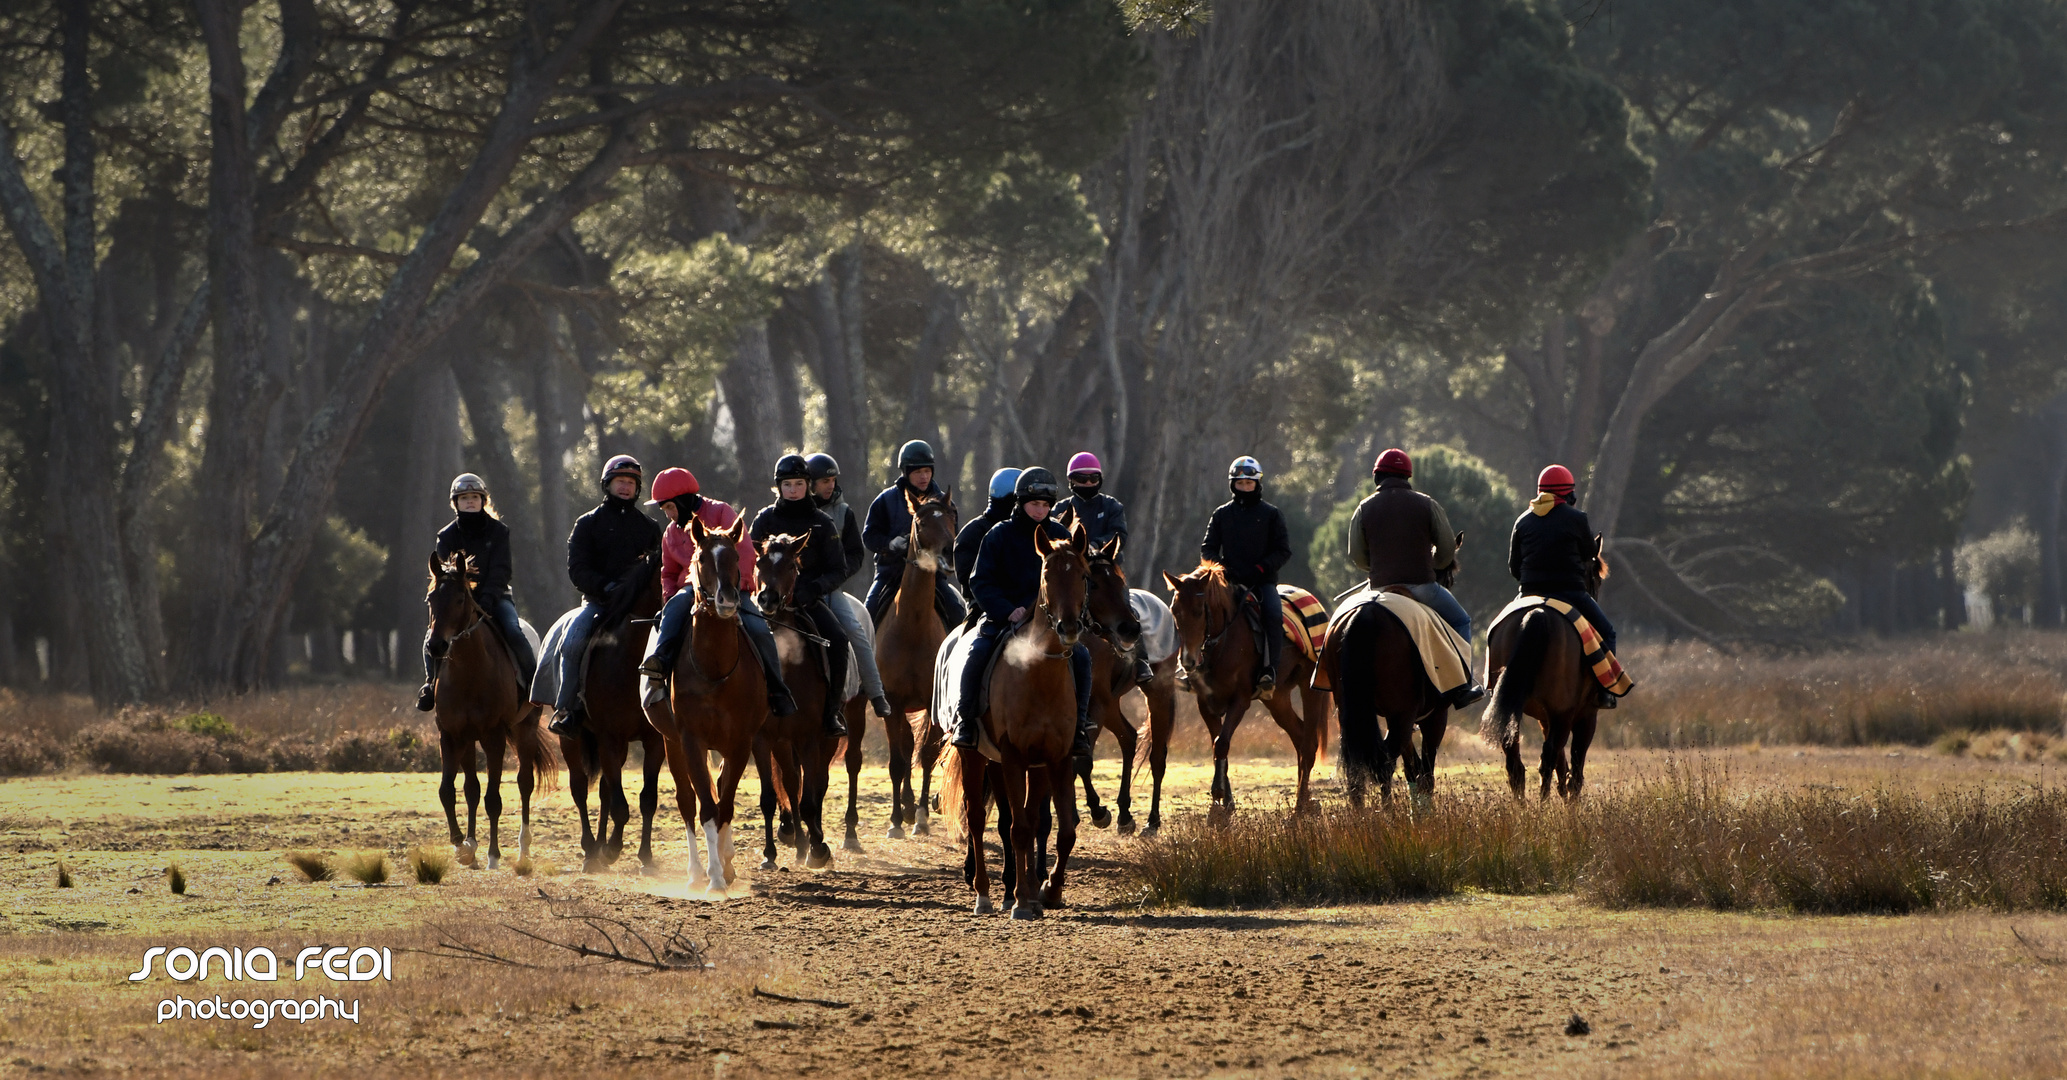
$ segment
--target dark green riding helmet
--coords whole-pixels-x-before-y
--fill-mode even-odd
[[[903,444],[899,451],[897,462],[900,471],[907,474],[914,469],[936,467],[935,454],[929,444],[921,440],[913,440]]]

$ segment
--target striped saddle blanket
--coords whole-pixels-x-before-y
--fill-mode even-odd
[[[1325,643],[1330,617],[1324,603],[1312,593],[1296,586],[1281,584],[1277,586],[1282,601],[1281,611],[1286,637],[1296,645],[1309,661],[1317,662]]]
[[[1492,627],[1496,629],[1510,618],[1518,618],[1526,611],[1539,607],[1547,607],[1565,617],[1579,635],[1585,662],[1601,685],[1617,697],[1629,693],[1633,684],[1615,656],[1605,648],[1601,636],[1586,618],[1570,604],[1556,599],[1541,596],[1523,595],[1508,604],[1493,621]],[[1494,681],[1489,672],[1488,684]]]

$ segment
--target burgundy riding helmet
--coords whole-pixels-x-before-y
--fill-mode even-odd
[[[1401,449],[1396,447],[1387,449],[1377,458],[1373,468],[1374,476],[1392,475],[1410,478],[1413,472],[1410,457]]]

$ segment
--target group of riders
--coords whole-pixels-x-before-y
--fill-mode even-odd
[[[949,497],[934,479],[936,460],[929,444],[914,439],[897,452],[898,479],[874,498],[862,522],[844,499],[838,462],[829,454],[785,454],[774,464],[775,501],[759,510],[739,548],[740,618],[764,670],[771,712],[784,717],[796,710],[758,591],[754,548],[772,536],[808,536],[787,610],[808,621],[826,647],[830,686],[844,686],[851,647],[862,691],[879,717],[892,715],[858,612],[832,597],[872,553],[876,568],[862,608],[880,626],[903,582],[916,502]],[[945,628],[972,622],[952,743],[960,748],[977,745],[982,674],[1000,641],[1029,618],[1039,603],[1041,562],[1034,534],[1066,539],[1073,524],[1118,562],[1128,530],[1125,506],[1104,491],[1104,471],[1095,454],[1075,454],[1066,468],[1068,495],[1046,467],[1002,468],[990,477],[986,510],[961,528],[936,580],[933,602]],[[657,642],[640,671],[663,680],[673,668],[695,600],[688,570],[698,553],[689,522],[717,531],[734,527],[740,511],[702,493],[696,477],[685,468],[666,468],[654,477],[648,506],[658,506],[669,522],[663,527],[639,508],[645,472],[635,457],[618,454],[601,471],[602,502],[577,520],[568,538],[567,575],[584,600],[561,634],[554,734],[575,734],[584,723],[581,689],[584,646],[635,564],[660,549],[663,601]],[[1402,588],[1470,641],[1472,619],[1445,584],[1456,572],[1458,538],[1439,502],[1413,488],[1410,456],[1398,448],[1384,450],[1372,468],[1375,490],[1358,505],[1348,531],[1346,554],[1376,588]],[[1513,524],[1508,565],[1523,594],[1565,601],[1588,618],[1612,653],[1616,634],[1588,587],[1595,547],[1589,523],[1575,503],[1573,474],[1555,463],[1540,472],[1536,495]],[[1284,515],[1263,497],[1264,470],[1255,457],[1241,456],[1227,468],[1230,499],[1212,512],[1200,552],[1261,604],[1261,626],[1273,630],[1282,620],[1277,574],[1293,555]],[[510,536],[480,476],[467,472],[450,485],[455,518],[436,535],[436,556],[464,560],[475,576],[474,594],[531,685],[537,661],[512,604]],[[1077,697],[1076,755],[1088,757],[1097,729],[1090,717],[1091,663],[1087,648],[1077,644],[1069,656]],[[1273,694],[1285,635],[1266,631],[1266,654],[1254,692],[1265,700]],[[419,710],[435,708],[440,661],[427,640]],[[825,733],[845,735],[838,692],[826,694]],[[1484,688],[1469,681],[1448,696],[1456,708],[1482,699]],[[1144,687],[1154,675],[1137,651],[1133,679]],[[1614,708],[1615,695],[1601,691],[1600,707]]]

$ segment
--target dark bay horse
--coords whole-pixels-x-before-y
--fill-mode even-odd
[[[1212,784],[1212,811],[1217,816],[1233,812],[1234,800],[1228,774],[1228,755],[1234,733],[1251,701],[1260,658],[1258,644],[1248,619],[1237,610],[1236,592],[1219,564],[1206,562],[1183,576],[1162,575],[1173,594],[1172,608],[1180,634],[1179,667],[1187,673],[1201,716],[1214,738],[1215,772]],[[1295,809],[1303,811],[1316,807],[1310,792],[1311,769],[1326,748],[1329,693],[1311,688],[1310,681],[1314,666],[1288,638],[1276,684],[1283,689],[1297,687],[1302,709],[1294,713],[1288,692],[1278,692],[1265,705],[1292,742],[1299,762]],[[1281,626],[1265,628],[1265,632],[1285,633]]]
[[[441,738],[442,778],[438,789],[458,862],[474,866],[476,811],[484,792],[475,768],[477,743],[488,775],[485,805],[489,820],[488,869],[499,866],[500,784],[506,746],[513,744],[517,754],[521,820],[518,842],[521,857],[528,855],[531,798],[537,776],[552,776],[556,764],[539,731],[540,707],[530,704],[514,657],[473,595],[475,567],[470,559],[463,564],[456,558],[431,561],[427,604],[430,622],[429,651],[443,660],[438,676],[435,721]],[[455,773],[462,768],[466,773],[467,826],[463,835],[456,818]]]
[[[945,495],[916,496],[905,493],[912,520],[907,557],[897,594],[877,629],[876,655],[883,686],[894,716],[886,724],[892,792],[892,821],[887,838],[903,839],[905,823],[913,824],[915,835],[925,835],[932,770],[943,745],[935,724],[921,720],[922,731],[915,731],[911,716],[931,709],[935,661],[946,632],[935,606],[936,577],[946,569],[957,529],[957,509]],[[860,850],[856,829],[859,814],[856,805],[864,730],[850,721],[846,755],[850,798],[846,816],[848,850]],[[914,796],[911,773],[916,748],[923,765],[925,790]]]
[[[632,741],[642,743],[644,782],[641,797],[642,832],[638,856],[644,870],[654,871],[651,844],[652,822],[657,807],[663,739],[647,718],[639,696],[639,671],[653,619],[661,607],[660,555],[657,550],[643,557],[620,577],[611,602],[595,626],[588,649],[582,695],[588,719],[578,734],[558,738],[574,801],[582,819],[584,872],[600,872],[619,858],[630,813],[621,775]],[[587,802],[591,778],[598,780],[598,815],[592,831]]]
[[[1436,755],[1447,730],[1449,706],[1428,677],[1416,644],[1398,619],[1373,602],[1336,621],[1320,658],[1332,683],[1340,727],[1345,787],[1352,804],[1361,808],[1369,781],[1376,778],[1385,797],[1390,798],[1394,762],[1403,762],[1405,778],[1416,797],[1433,793]],[[1421,748],[1417,755],[1411,733],[1418,724],[1421,731]],[[1385,731],[1379,732],[1379,718],[1385,720]]]
[[[1042,559],[1039,601],[1025,623],[1006,634],[997,647],[1004,652],[993,672],[984,727],[1002,757],[993,773],[1000,780],[999,800],[1011,819],[1008,859],[1013,863],[1014,919],[1041,919],[1044,908],[1061,908],[1067,865],[1075,843],[1077,818],[1069,765],[1075,732],[1075,701],[1069,665],[1070,652],[1083,634],[1088,538],[1075,523],[1067,540],[1051,539],[1044,530],[1036,532],[1036,547]],[[986,758],[976,749],[957,749],[950,757],[943,784],[957,788],[966,847],[965,860],[974,863],[971,885],[977,895],[976,914],[992,912],[989,878],[982,845],[987,813]],[[1045,877],[1035,847],[1035,829],[1042,807],[1051,802],[1057,834],[1055,867]]]
[[[1141,733],[1129,723],[1121,699],[1138,688],[1134,680],[1134,655],[1141,646],[1142,628],[1131,607],[1131,590],[1118,560],[1123,539],[1117,536],[1104,547],[1091,549],[1087,561],[1088,627],[1093,634],[1084,640],[1092,658],[1092,713],[1103,730],[1112,731],[1120,749],[1121,766],[1117,804],[1119,833],[1132,834],[1137,826],[1131,812],[1131,785]],[[1160,829],[1160,797],[1174,721],[1176,690],[1174,676],[1178,659],[1174,654],[1153,667],[1154,680],[1144,692],[1149,723],[1147,761],[1152,774],[1153,792],[1145,835],[1154,836]],[[1103,829],[1113,822],[1112,814],[1102,806],[1092,782],[1090,759],[1079,759],[1077,771],[1093,825]]]
[[[753,739],[752,751],[761,787],[761,805],[765,829],[762,870],[776,869],[776,811],[780,803],[796,847],[797,861],[815,870],[831,863],[830,849],[824,841],[823,809],[829,782],[829,764],[838,738],[824,735],[823,712],[827,695],[841,693],[845,687],[831,687],[822,654],[825,646],[812,630],[809,618],[790,606],[800,567],[799,557],[811,537],[806,535],[769,535],[759,545],[757,562],[763,604],[781,654],[784,679],[797,704],[796,711],[785,717],[768,716]]]
[[[1544,737],[1540,769],[1540,798],[1548,799],[1554,777],[1559,795],[1575,799],[1583,790],[1585,757],[1597,728],[1599,683],[1584,662],[1584,651],[1578,633],[1564,616],[1546,607],[1538,607],[1494,626],[1489,636],[1488,681],[1493,683],[1493,700],[1482,716],[1481,736],[1502,749],[1511,788],[1517,798],[1523,797],[1527,773],[1520,754],[1521,718],[1524,714],[1539,721]],[[1609,573],[1602,536],[1595,535],[1586,586],[1594,596]]]
[[[710,530],[692,516],[689,531],[699,549],[686,586],[695,590],[688,632],[670,677],[670,694],[664,705],[647,710],[653,726],[661,735],[689,842],[690,883],[708,882],[709,892],[722,895],[734,877],[731,826],[738,782],[749,759],[754,736],[768,716],[767,683],[738,616],[741,595],[738,547],[749,527],[743,517],[727,530]],[[707,752],[718,751],[724,763],[714,784]],[[696,850],[699,827],[708,851],[708,867],[699,864]]]

